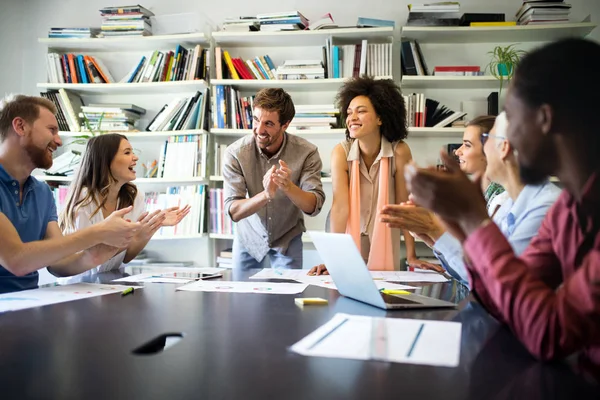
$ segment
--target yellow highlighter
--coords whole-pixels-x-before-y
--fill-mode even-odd
[[[296,305],[302,306],[305,305],[326,305],[328,304],[328,300],[321,298],[296,298],[295,301]]]
[[[394,295],[395,294],[410,294],[412,293],[404,290],[402,290],[383,289],[382,288],[381,293]]]

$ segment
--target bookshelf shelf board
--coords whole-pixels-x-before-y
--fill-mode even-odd
[[[306,91],[311,91],[315,92],[320,91],[334,91],[340,88],[341,86],[348,78],[334,78],[332,79],[309,79],[287,80],[273,80],[227,79],[215,79],[211,80],[211,85],[224,85],[233,86],[239,89],[255,90],[265,88],[283,88],[287,90]],[[376,77],[376,79],[392,79],[391,75],[384,77]]]
[[[171,136],[186,135],[197,135],[208,134],[209,132],[205,130],[182,130],[180,131],[159,131],[155,132],[135,131],[114,131],[122,134],[127,136],[129,140],[132,140],[144,138],[166,138]],[[62,137],[73,137],[87,134],[88,132],[80,132],[62,131],[58,133]]]
[[[527,26],[529,25],[487,27],[431,27],[403,26],[402,31],[402,38],[416,40],[422,43],[451,43],[455,44],[472,43],[534,42],[552,41],[566,37],[583,37],[588,35],[597,25],[586,21],[581,23],[571,23]]]
[[[155,235],[150,239],[153,240],[185,240],[196,239],[200,239],[208,237],[206,234],[190,234],[188,235]]]
[[[500,83],[494,76],[403,76],[401,86],[403,88],[414,88],[425,89],[429,88],[440,89],[498,89]],[[507,86],[505,81],[504,87]]]
[[[52,90],[64,89],[83,94],[159,94],[169,92],[193,92],[204,89],[207,85],[204,80],[188,80],[184,81],[160,82],[128,83],[91,84],[79,84],[67,83],[63,84],[57,83],[38,83],[37,87],[41,89]]]
[[[192,33],[188,34],[163,35],[139,37],[119,37],[97,38],[39,38],[38,42],[47,46],[51,50],[60,52],[79,51],[77,52],[92,51],[100,52],[108,51],[112,52],[121,51],[149,51],[167,49],[173,49],[179,44],[188,47],[198,44],[208,44],[208,38],[202,33]]]
[[[315,129],[309,130],[300,130],[288,129],[287,132],[292,134],[312,140],[339,138],[340,140],[344,137],[345,129],[325,129],[319,130]],[[252,129],[225,129],[211,128],[210,133],[216,136],[223,136],[240,137],[252,133]]]
[[[224,180],[223,176],[222,176],[212,175],[214,176],[210,176],[209,180],[213,182],[223,182]],[[330,177],[322,177],[321,179],[323,183],[330,183],[332,182],[332,178]]]
[[[139,178],[133,181],[134,184],[165,184],[196,183],[207,183],[207,179],[202,177],[192,177],[190,178]],[[74,177],[68,176],[67,177],[61,176],[56,176],[36,175],[35,178],[41,181],[54,182],[71,182]]]
[[[371,40],[375,39],[380,41],[393,36],[394,28],[390,27],[380,27],[378,28],[349,28],[291,31],[269,32],[260,31],[254,32],[229,32],[225,31],[213,32],[212,36],[217,46],[246,47],[279,47],[298,46],[324,46],[326,38],[332,37],[335,43],[339,43],[343,41],[355,41],[364,39]]]
[[[409,127],[408,141],[412,138],[421,138],[452,137],[462,137],[463,131],[464,133],[464,128],[456,127],[445,128],[423,127]]]
[[[210,233],[209,236],[212,239],[228,240],[232,240],[234,239],[234,235],[232,234],[224,234]]]

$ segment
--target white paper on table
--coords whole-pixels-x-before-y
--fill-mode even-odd
[[[280,283],[258,282],[217,281],[201,281],[194,282],[177,288],[177,290],[188,291],[220,292],[239,293],[272,294],[297,294],[303,292],[308,285],[300,283]]]
[[[418,272],[408,271],[370,271],[373,279],[380,280],[392,281],[409,282],[429,282],[434,283],[445,282],[449,281],[444,276],[434,271],[422,271]]]
[[[249,278],[252,279],[288,279],[321,287],[337,290],[337,288],[330,275],[325,275],[311,276],[307,275],[307,270],[277,270],[270,268],[266,268]],[[411,289],[415,289],[415,287],[406,285],[386,282],[383,280],[375,280],[376,286],[380,289],[402,290]]]
[[[146,264],[142,265],[125,266],[125,268],[137,269],[145,269],[156,272],[154,274],[150,273],[152,275],[157,275],[162,273],[171,272],[197,273],[208,274],[213,275],[225,271],[225,268],[207,267],[176,267],[162,266],[159,264]]]
[[[460,353],[461,323],[446,321],[432,321],[409,319],[387,318],[378,318],[338,313],[328,322],[292,346],[290,350],[306,356],[312,356],[393,362],[426,365],[454,367],[458,366]]]
[[[162,273],[145,273],[133,275],[116,279],[110,282],[123,282],[146,283],[175,283],[184,284],[195,280],[196,279],[184,278],[180,278],[166,277],[161,275],[169,273],[171,272],[164,272]]]
[[[76,300],[121,292],[128,286],[116,285],[83,283],[74,283],[76,284],[46,287],[12,293],[0,294],[0,312],[12,311]],[[134,289],[138,289],[142,287],[134,287]]]

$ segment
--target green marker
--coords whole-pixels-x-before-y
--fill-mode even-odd
[[[126,296],[127,294],[134,293],[134,288],[132,287],[130,287],[126,289],[121,293],[123,295],[121,296]]]

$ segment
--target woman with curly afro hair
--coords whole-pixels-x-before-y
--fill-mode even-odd
[[[365,76],[352,79],[343,85],[337,95],[336,101],[346,126],[346,139],[337,145],[332,152],[331,163],[333,190],[333,202],[330,215],[331,232],[351,234],[370,270],[400,270],[400,231],[392,229],[380,221],[379,213],[384,204],[394,204],[407,201],[408,196],[403,173],[404,167],[412,158],[410,148],[404,141],[407,135],[405,103],[400,89],[393,80],[377,80]],[[416,259],[414,239],[408,232],[404,232],[409,266],[435,268],[432,264]],[[327,273],[325,266],[320,265],[310,270],[309,274]]]

